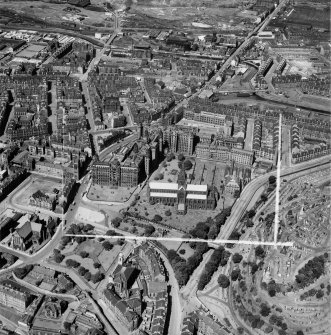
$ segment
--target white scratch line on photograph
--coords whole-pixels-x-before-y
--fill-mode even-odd
[[[281,164],[282,144],[282,115],[280,112],[279,119],[278,142],[278,150],[277,165],[276,184],[275,205],[275,213],[274,234],[274,243],[276,249],[277,244],[279,225],[279,207],[280,191],[281,177],[280,179],[281,173]]]
[[[175,242],[173,241],[180,242],[203,242],[213,244],[234,244],[255,245],[278,246],[293,246],[294,242],[277,242],[275,245],[275,242],[261,241],[236,240],[218,239],[211,240],[190,238],[162,237],[146,237],[142,236],[118,235],[114,236],[102,235],[78,234],[64,234],[64,236],[73,237],[95,238],[114,239],[121,239],[141,241],[170,241]]]

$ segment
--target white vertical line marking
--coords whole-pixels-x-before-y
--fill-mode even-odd
[[[279,125],[278,146],[277,165],[276,184],[275,205],[275,214],[274,235],[274,247],[277,248],[277,241],[279,225],[279,207],[280,189],[281,179],[280,181],[281,167],[281,144],[282,138],[281,134],[282,128],[282,115],[280,112],[279,119]]]

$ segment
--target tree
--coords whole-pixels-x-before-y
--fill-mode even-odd
[[[270,333],[273,331],[273,327],[269,325],[265,328],[265,333],[269,334]]]
[[[78,236],[80,237],[75,237],[75,241],[79,244],[85,241],[87,239],[84,237]]]
[[[232,270],[231,275],[231,279],[232,281],[236,281],[239,277],[241,274],[241,272],[239,268],[237,269]]]
[[[232,240],[239,240],[239,239],[241,235],[238,231],[234,231],[230,234],[229,239]],[[225,247],[232,248],[234,245],[230,243],[229,243],[225,245],[227,246]]]
[[[171,211],[169,209],[165,211],[165,215],[167,216],[171,216]]]
[[[243,258],[243,256],[237,253],[235,253],[232,258],[233,262],[236,263],[240,263]]]
[[[167,257],[171,263],[177,256],[178,258],[178,255],[176,251],[172,249],[170,249],[169,251],[168,249],[167,256]]]
[[[198,44],[194,43],[191,48],[193,52],[194,51],[197,51],[199,48]]]
[[[98,273],[93,274],[91,277],[92,282],[95,283],[96,283],[102,280],[103,278],[104,280],[104,274],[100,272],[96,272]]]
[[[150,225],[147,225],[145,228],[144,232],[146,236],[148,236],[152,235],[155,231],[155,230],[154,226]]]
[[[254,226],[254,222],[251,220],[247,220],[246,225],[246,227],[250,228]]]
[[[198,286],[198,290],[203,290],[210,280],[210,275],[206,272],[204,271],[201,275],[199,279]]]
[[[270,314],[271,310],[269,306],[265,303],[262,303],[260,307],[261,307],[261,312],[260,312],[262,316],[266,317]]]
[[[72,259],[67,259],[66,261],[66,265],[69,267],[77,268],[80,264],[80,263]]]
[[[175,157],[174,153],[169,153],[171,154],[168,154],[166,158],[167,162],[168,162],[172,161]]]
[[[276,294],[276,290],[272,288],[273,289],[269,289],[268,292],[270,297],[274,297]]]
[[[125,243],[125,239],[123,239],[119,238],[118,240],[117,238],[116,244],[120,246],[121,246]]]
[[[54,257],[54,261],[59,264],[60,263],[63,261],[64,257],[64,254],[63,256],[60,252],[60,254],[56,254]]]
[[[277,179],[275,179],[277,178],[273,175],[269,177],[269,182],[270,186],[271,184],[275,184]]]
[[[65,321],[63,325],[65,330],[69,331],[71,326],[71,323],[70,323],[66,321]]]
[[[268,200],[268,196],[267,195],[263,193],[261,196],[261,201],[266,202]]]
[[[222,274],[218,277],[218,280],[217,280],[220,287],[225,288],[227,288],[230,284],[230,282],[227,276]]]
[[[307,262],[304,267],[299,270],[297,275],[296,276],[296,282],[300,288],[303,288],[310,285],[311,284],[322,275],[325,273],[325,257],[322,255],[315,257]]]
[[[71,237],[67,236],[63,236],[61,239],[61,243],[64,245],[66,245],[71,241]]]
[[[193,237],[198,238],[205,239],[208,237],[208,233],[210,228],[208,224],[205,222],[198,222],[195,227],[196,228],[191,229],[189,232]]]
[[[256,213],[255,210],[251,209],[248,213],[248,217],[251,218],[253,218],[254,217]]]
[[[254,275],[257,271],[259,268],[259,266],[255,263],[251,265],[251,274]]]
[[[90,272],[88,271],[87,271],[84,276],[84,278],[88,281],[92,280],[91,279],[91,275],[92,276]]]
[[[184,161],[185,159],[185,157],[181,152],[178,156],[178,160],[180,161]]]
[[[299,330],[298,332],[297,330],[297,335],[304,335],[303,331]]]
[[[286,323],[284,321],[281,325],[281,327],[284,331],[288,329],[288,327]]]
[[[196,249],[197,242],[191,241],[193,242],[189,242],[189,244],[190,248],[194,250],[195,249]]]
[[[104,241],[102,244],[103,248],[107,251],[109,251],[113,248],[113,244],[108,241]]]
[[[84,274],[89,270],[86,269],[82,266],[81,265],[78,269],[78,273],[82,276],[86,275]]]
[[[282,318],[281,318],[274,314],[272,314],[269,319],[270,324],[272,324],[273,325],[279,323],[277,322],[282,322]]]
[[[238,189],[234,191],[233,197],[235,198],[239,198],[240,196],[240,189],[239,191]]]
[[[193,165],[191,161],[187,159],[183,162],[183,166],[184,170],[189,170],[191,169]]]
[[[157,222],[161,222],[162,221],[162,217],[160,215],[156,214],[155,215],[153,219],[153,221]]]
[[[96,268],[97,269],[101,267],[101,264],[97,262],[94,262],[93,264],[94,268]]]
[[[87,258],[89,255],[89,253],[83,250],[83,251],[80,252],[80,256],[83,258]]]
[[[94,228],[95,227],[90,224],[86,224],[83,229],[85,232],[90,231],[94,229]]]
[[[316,294],[316,298],[319,299],[323,297],[324,296],[324,292],[320,289],[321,290],[318,290]]]
[[[259,247],[258,245],[255,249],[255,256],[260,258],[264,258],[265,256],[265,252],[263,247],[259,245]]]
[[[80,230],[79,226],[75,224],[71,224],[71,225],[67,232],[71,234],[77,234],[81,231]]]
[[[208,234],[208,239],[215,239],[217,236],[219,232],[219,230],[216,225],[217,224],[213,224],[210,228]]]
[[[107,236],[113,236],[120,235],[118,234],[113,230],[108,230],[106,233]]]

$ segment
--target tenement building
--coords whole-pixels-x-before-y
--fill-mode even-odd
[[[25,312],[26,309],[31,299],[31,297],[25,290],[24,292],[24,288],[17,284],[17,283],[10,280],[4,280],[6,281],[0,282],[0,304],[4,305],[4,306],[13,308],[20,312]]]
[[[150,203],[161,203],[167,205],[175,205],[179,214],[186,214],[187,209],[199,209],[212,210],[217,206],[218,194],[214,187],[208,187],[208,185],[199,185],[187,184],[185,171],[181,170],[179,174],[177,183],[166,183],[151,181],[148,186],[148,197]]]
[[[197,132],[197,128],[181,127],[175,126],[177,127],[170,127],[166,128],[163,132],[163,142],[166,147],[172,152],[177,152],[182,153],[188,155],[192,155],[194,150],[194,138]]]
[[[112,187],[112,188],[123,187],[135,187],[145,179],[150,174],[153,169],[157,168],[163,150],[162,141],[162,132],[157,132],[150,141],[147,129],[144,133],[140,130],[140,137],[144,136],[136,142],[123,147],[107,161],[97,161],[93,163],[92,170],[92,180],[93,184]]]

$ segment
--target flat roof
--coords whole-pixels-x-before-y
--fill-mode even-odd
[[[187,187],[187,191],[195,191],[206,192],[207,190],[207,185],[200,185],[188,184]]]
[[[149,194],[151,195],[150,196],[154,197],[158,197],[171,198],[169,197],[173,198],[177,198],[177,193],[165,193],[153,192]]]
[[[174,190],[178,190],[178,183],[169,183],[155,182],[151,181],[153,182],[149,182],[149,187],[152,189],[159,189]]]
[[[187,199],[195,199],[206,200],[207,196],[204,194],[202,195],[198,194],[188,194],[187,197]]]

